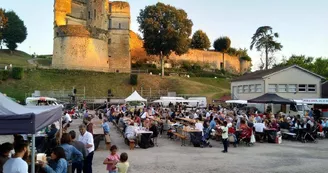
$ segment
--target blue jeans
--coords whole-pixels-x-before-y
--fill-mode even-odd
[[[109,173],[117,173],[117,171],[115,170],[113,171],[109,171]]]
[[[75,173],[75,169],[77,173],[82,173],[83,165],[83,161],[78,162],[72,163],[72,173]]]

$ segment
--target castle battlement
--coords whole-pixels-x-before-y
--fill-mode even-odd
[[[73,69],[91,70],[98,71],[119,71],[113,69],[120,69],[119,72],[130,72],[131,68],[130,47],[129,43],[130,41],[129,31],[130,27],[130,7],[127,2],[102,0],[55,0],[54,9],[54,44],[52,65],[54,68]]]

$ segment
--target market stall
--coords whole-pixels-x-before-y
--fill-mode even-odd
[[[39,131],[43,129],[47,126],[61,119],[62,111],[62,106],[44,106],[26,107],[19,104],[13,101],[1,93],[0,94],[0,135],[21,134],[32,134],[32,151],[31,155],[32,167],[31,171],[35,173],[35,134]]]

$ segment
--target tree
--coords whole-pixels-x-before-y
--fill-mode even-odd
[[[280,43],[274,40],[274,39],[279,37],[279,34],[277,33],[273,33],[272,31],[272,27],[268,26],[261,26],[263,27],[259,27],[255,33],[252,38],[251,47],[250,45],[250,50],[252,50],[254,45],[258,52],[259,51],[264,51],[265,55],[265,69],[268,69],[271,64],[274,63],[274,59],[273,55],[276,51],[280,51],[283,47]],[[273,56],[269,57],[269,53],[273,54],[271,55]],[[270,59],[271,57],[271,61]]]
[[[1,8],[0,9],[0,49],[2,49],[2,43],[3,35],[2,32],[3,34],[3,30],[6,26],[8,19],[5,15],[5,10]]]
[[[138,23],[140,24],[139,29],[143,34],[144,42],[144,47],[148,55],[155,55],[160,57],[161,64],[162,68],[162,78],[164,75],[164,58],[169,57],[171,53],[176,53],[177,55],[181,55],[187,52],[189,48],[191,42],[189,38],[191,34],[192,28],[193,23],[188,17],[187,13],[181,9],[176,9],[175,7],[161,3],[157,3],[156,5],[146,6],[140,13],[137,19]]]
[[[211,44],[211,43],[206,33],[201,30],[199,30],[195,32],[192,38],[191,44],[191,48],[196,49],[204,50],[208,50],[210,48]]]
[[[274,65],[277,66],[284,66],[297,65],[301,67],[311,71],[315,73],[325,77],[328,78],[328,58],[321,58],[323,57],[317,58],[311,57],[307,57],[304,55],[293,55],[289,58],[284,58],[281,63]]]
[[[27,35],[27,30],[25,26],[23,21],[17,16],[15,12],[11,11],[7,11],[9,12],[5,12],[5,16],[9,19],[8,20],[6,27],[3,30],[3,39],[5,44],[6,42],[6,46],[12,51],[16,49],[17,47],[17,43],[21,43],[26,39]]]
[[[229,50],[231,45],[231,41],[230,38],[225,36],[226,37],[221,37],[216,40],[215,41],[213,45],[214,49],[217,51],[222,52],[223,56],[223,69],[225,69],[225,59],[224,54]]]

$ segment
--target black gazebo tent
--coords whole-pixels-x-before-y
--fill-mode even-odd
[[[288,99],[286,99],[277,95],[278,94],[271,93],[267,93],[263,95],[253,99],[248,100],[248,103],[255,103],[272,104],[293,104],[294,102]]]

